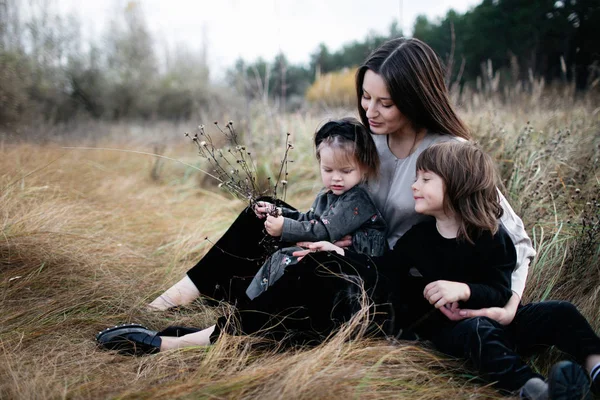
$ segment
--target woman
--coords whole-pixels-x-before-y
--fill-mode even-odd
[[[414,212],[412,195],[410,188],[415,172],[414,166],[419,153],[433,143],[456,138],[470,139],[470,135],[465,125],[456,114],[450,102],[441,65],[435,52],[426,44],[416,39],[401,38],[388,41],[370,55],[358,71],[356,83],[359,116],[363,123],[370,128],[376,142],[382,163],[379,183],[373,184],[371,192],[388,225],[388,241],[391,248],[406,230],[423,218]],[[263,228],[259,220],[251,227],[246,227],[245,221],[236,221],[217,244],[178,282],[151,303],[149,307],[156,310],[165,310],[173,306],[189,304],[201,294],[219,300],[246,301],[239,291],[244,292],[248,281],[242,277],[254,275],[261,263],[231,261],[234,270],[225,271],[214,266],[221,266],[230,261],[227,254],[223,250],[240,246],[239,250],[233,253],[252,258],[260,251],[247,232]],[[513,296],[505,307],[479,310],[456,310],[446,315],[452,319],[460,319],[475,316],[487,316],[503,324],[511,322],[524,289],[529,264],[535,253],[521,221],[503,197],[502,204],[505,212],[502,220],[517,248],[518,262],[512,281]],[[251,216],[251,211],[245,210],[240,217]]]
[[[377,146],[381,161],[380,179],[369,188],[375,202],[388,224],[387,236],[390,247],[414,224],[425,218],[416,214],[411,189],[415,174],[416,159],[424,149],[437,142],[470,139],[469,132],[452,107],[444,81],[444,73],[438,58],[430,47],[417,39],[400,38],[388,41],[372,53],[358,71],[356,82],[358,109],[363,124],[369,127]],[[299,318],[289,318],[285,321],[301,341],[322,340],[336,324],[331,319],[347,320],[356,307],[355,303],[340,301],[340,293],[351,291],[352,279],[324,279],[317,273],[307,274],[306,271],[318,271],[319,266],[327,263],[327,253],[307,257],[267,291],[251,301],[244,293],[266,255],[258,242],[262,237],[263,223],[250,208],[244,210],[215,246],[189,271],[186,276],[149,305],[152,309],[163,310],[174,306],[188,304],[201,294],[218,301],[224,300],[236,305],[241,310],[259,310],[269,314],[282,316],[282,320],[292,314]],[[502,197],[504,212],[502,222],[517,249],[517,266],[512,275],[513,295],[505,307],[476,310],[442,309],[449,319],[457,320],[473,316],[487,316],[505,325],[512,321],[525,285],[529,263],[535,252],[519,218]],[[140,339],[128,338],[137,342],[152,342],[151,349],[155,349],[158,342],[161,350],[192,344],[206,344],[210,337],[217,334],[210,329],[180,338],[163,337],[162,344],[155,340],[157,333],[140,329],[130,334],[140,335]],[[271,322],[246,319],[241,311],[242,326],[245,333],[255,332]],[[361,275],[367,293],[373,293],[378,277]],[[322,287],[317,297],[309,288]],[[273,333],[274,338],[287,336],[284,332]],[[310,331],[305,329],[306,319],[310,321]],[[349,245],[348,241],[336,243],[342,247]],[[269,210],[257,208],[257,213],[265,213]],[[375,299],[377,303],[386,299]]]

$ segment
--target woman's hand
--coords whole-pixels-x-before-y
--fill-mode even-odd
[[[270,215],[268,215],[265,222],[265,228],[268,234],[274,237],[279,237],[282,233],[284,221],[284,217],[282,216],[275,217]]]
[[[352,244],[352,237],[351,235],[347,235],[334,242],[334,246],[335,245],[341,248],[346,248],[351,246]]]
[[[487,317],[496,321],[502,325],[507,325],[511,323],[515,317],[520,299],[517,294],[513,293],[507,304],[503,307],[493,307],[476,310],[463,310],[458,307],[458,303],[447,304],[445,307],[440,308],[440,311],[449,319],[453,321],[457,321],[468,318],[475,317]]]
[[[429,283],[424,290],[424,297],[434,306],[439,309],[449,303],[468,300],[470,297],[470,290],[469,286],[463,283],[450,281],[439,280]]]
[[[254,204],[253,210],[258,218],[262,219],[268,216],[275,209],[275,205],[268,202],[260,201],[259,201]]]
[[[296,251],[292,253],[293,256],[298,257],[298,262],[306,255],[313,252],[326,251],[334,251],[342,256],[345,255],[345,250],[327,241],[320,241],[318,242],[300,242],[296,244],[300,247],[306,248],[306,250],[302,250]]]

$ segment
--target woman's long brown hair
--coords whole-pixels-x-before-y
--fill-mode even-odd
[[[361,99],[363,95],[363,84],[366,71],[370,70],[381,76],[385,83],[392,99],[396,106],[412,123],[415,129],[419,130],[424,128],[433,133],[445,134],[470,139],[470,134],[466,126],[456,113],[450,101],[448,90],[444,81],[444,71],[439,59],[435,52],[425,43],[417,39],[398,38],[386,42],[376,49],[358,69],[356,77],[356,86],[359,115],[364,125],[369,126],[365,111],[361,105]]]

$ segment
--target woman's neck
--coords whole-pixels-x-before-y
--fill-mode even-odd
[[[424,128],[416,130],[410,126],[403,129],[395,133],[388,134],[388,146],[390,150],[396,157],[401,159],[409,156],[413,153],[424,138],[426,134],[426,129]]]
[[[445,216],[441,217],[436,217],[436,227],[441,236],[447,239],[457,238],[458,234],[458,230],[460,225],[458,218]]]

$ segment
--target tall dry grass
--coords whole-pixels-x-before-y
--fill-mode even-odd
[[[199,302],[175,312],[148,313],[143,306],[176,280],[211,246],[206,239],[217,240],[245,204],[226,195],[185,165],[165,161],[157,168],[156,159],[144,155],[104,150],[65,150],[61,146],[91,146],[154,152],[158,143],[163,154],[192,164],[200,162],[192,146],[184,140],[182,126],[100,126],[87,126],[88,137],[80,140],[70,136],[59,144],[5,140],[0,142],[0,360],[0,398],[367,398],[447,399],[452,398],[502,398],[501,394],[477,381],[467,366],[415,343],[374,340],[359,334],[366,307],[347,328],[317,348],[267,352],[256,337],[223,337],[216,346],[172,351],[141,358],[125,357],[97,350],[93,339],[96,332],[110,325],[131,321],[159,329],[167,325],[208,326],[227,309],[209,309]],[[525,299],[565,298],[575,302],[596,329],[600,329],[599,205],[599,111],[585,102],[550,108],[533,104],[502,106],[489,101],[463,113],[479,141],[498,161],[510,202],[522,217],[539,253],[531,269]],[[273,120],[249,119],[244,125],[259,156],[260,167],[267,175],[275,170],[284,133],[291,132],[294,145],[287,200],[300,208],[308,208],[319,185],[310,140],[315,128],[328,115],[287,115]],[[534,365],[542,370],[547,367],[547,359],[537,359]],[[334,118],[350,113],[341,109]]]

